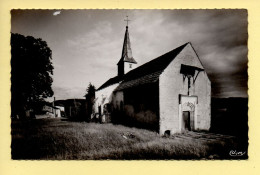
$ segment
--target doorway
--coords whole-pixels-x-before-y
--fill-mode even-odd
[[[183,125],[182,127],[184,131],[194,131],[195,127],[194,126],[194,112],[192,111],[183,111]]]
[[[183,127],[182,127],[184,131],[191,131],[191,124],[190,111],[183,111]]]
[[[187,131],[195,131],[197,127],[197,111],[198,98],[195,96],[190,96],[180,95],[179,104],[180,104],[179,107],[179,130],[180,132]]]

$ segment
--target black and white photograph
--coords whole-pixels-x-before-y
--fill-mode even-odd
[[[11,9],[11,36],[10,40],[11,50],[11,160],[210,160],[248,160],[249,129],[248,120],[248,11],[244,9],[181,9],[175,10],[81,9],[77,10],[61,9]]]

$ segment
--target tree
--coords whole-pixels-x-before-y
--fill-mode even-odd
[[[85,95],[86,99],[86,102],[87,103],[86,106],[87,104],[86,108],[87,106],[86,110],[87,118],[88,122],[90,120],[93,109],[94,101],[95,97],[95,93],[96,89],[95,86],[90,83],[89,84],[89,85],[87,89],[86,88],[87,94]]]
[[[11,100],[12,116],[17,115],[22,116],[25,110],[32,109],[37,102],[41,101],[45,98],[53,96],[53,91],[51,87],[53,81],[51,75],[53,75],[53,68],[51,60],[52,51],[48,46],[46,42],[39,38],[35,38],[31,36],[24,37],[23,35],[11,33]]]
[[[90,83],[89,84],[89,85],[87,89],[86,88],[87,94],[84,96],[88,96],[87,95],[91,97],[95,97],[95,93],[96,89],[95,86]]]

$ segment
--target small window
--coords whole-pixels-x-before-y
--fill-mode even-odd
[[[132,64],[129,64],[129,68],[132,68]]]

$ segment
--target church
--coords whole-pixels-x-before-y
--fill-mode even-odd
[[[209,130],[211,123],[211,83],[205,70],[198,56],[191,43],[186,43],[144,64],[139,66],[132,53],[129,35],[129,29],[127,24],[124,38],[122,54],[117,64],[118,74],[108,80],[96,90],[96,97],[94,105],[94,115],[100,118],[102,122],[109,122],[115,120],[129,122],[134,126],[148,126],[162,135],[169,135],[188,131],[205,130]]]

